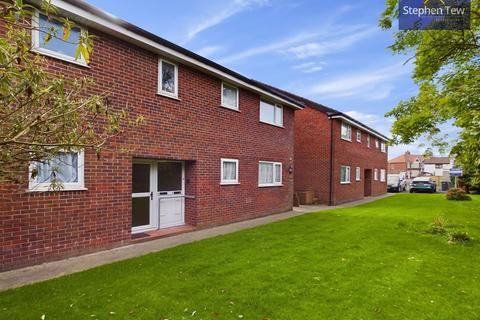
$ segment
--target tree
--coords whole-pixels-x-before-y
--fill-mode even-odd
[[[93,48],[93,37],[86,32],[82,32],[78,39],[71,39],[70,33],[75,26],[69,19],[55,18],[56,8],[48,1],[42,1],[41,9],[49,19],[60,20],[62,26],[61,30],[52,27],[47,30],[37,27],[31,23],[34,8],[19,0],[0,1],[0,24],[5,31],[0,40],[0,180],[20,182],[26,177],[26,168],[33,162],[47,162],[61,152],[69,152],[92,148],[98,155],[109,140],[142,121],[141,117],[131,120],[125,108],[115,109],[108,104],[108,92],[97,94],[90,94],[94,81],[86,77],[78,79],[67,79],[63,76],[54,75],[45,70],[46,63],[45,58],[32,52],[32,31],[36,30],[44,35],[45,43],[54,39],[77,44],[76,55],[78,60],[80,56],[88,62]],[[31,176],[37,175],[34,169]]]
[[[385,116],[393,116],[395,120],[392,129],[394,143],[411,143],[425,134],[434,146],[446,147],[446,141],[441,132],[441,125],[451,120],[460,131],[459,136],[452,146],[451,154],[455,156],[457,163],[462,166],[466,175],[465,179],[467,184],[474,185],[480,185],[480,0],[471,0],[471,26],[469,30],[412,30],[396,32],[391,50],[397,54],[410,54],[415,67],[412,77],[419,88],[418,95],[407,100],[402,101]],[[384,29],[390,29],[399,15],[398,0],[387,0],[385,9],[380,20],[380,26]]]

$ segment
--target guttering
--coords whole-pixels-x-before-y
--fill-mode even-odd
[[[190,65],[196,68],[242,87],[249,89],[259,94],[264,97],[272,99],[276,102],[288,107],[295,109],[303,109],[303,106],[293,101],[288,100],[252,84],[253,81],[237,73],[185,49],[167,41],[153,34],[113,16],[108,13],[90,5],[82,1],[70,0],[52,0],[51,3],[62,12],[72,15],[81,23],[142,47],[157,54],[166,56],[176,60]],[[35,4],[39,5],[39,0],[29,0]]]
[[[359,128],[382,140],[386,142],[389,142],[389,138],[388,138],[381,134],[367,127],[360,123],[349,118],[342,114],[337,114],[339,115],[333,115],[329,116],[331,120],[332,119],[339,119],[349,124]]]

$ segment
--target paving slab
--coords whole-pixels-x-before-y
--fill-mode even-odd
[[[144,255],[180,245],[242,230],[302,215],[311,212],[323,211],[333,209],[351,207],[370,202],[390,196],[392,194],[386,194],[378,197],[369,197],[362,200],[335,206],[317,205],[296,207],[293,211],[282,213],[211,228],[194,231],[173,236],[150,241],[132,244],[112,249],[52,262],[42,264],[0,273],[0,291],[18,287],[59,277],[65,275],[90,269],[99,266],[127,259]]]

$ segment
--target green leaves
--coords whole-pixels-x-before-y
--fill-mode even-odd
[[[99,86],[90,78],[74,78],[68,74],[62,75],[48,73],[43,67],[48,63],[43,56],[31,54],[31,25],[23,23],[30,20],[31,11],[20,1],[11,1],[1,17],[8,21],[19,21],[6,24],[6,33],[0,39],[0,181],[7,180],[19,182],[28,177],[28,168],[31,162],[49,160],[59,152],[77,151],[81,149],[91,149],[99,155],[112,138],[141,123],[139,119],[131,119],[126,107],[118,104],[112,107],[105,102],[109,92]],[[67,19],[60,19],[63,25],[61,31],[54,28],[42,30],[46,44],[54,38],[63,41],[70,41],[71,30],[77,26]],[[93,48],[93,38],[86,32],[82,32],[78,44],[77,55],[89,62]],[[50,18],[54,19],[50,14],[57,11],[49,1],[44,1],[41,7]],[[118,145],[118,149],[125,149],[124,145]],[[38,173],[33,169],[32,177]],[[53,190],[58,186],[52,185]]]
[[[469,183],[475,182],[480,186],[480,120],[480,86],[480,0],[471,0],[471,29],[458,31],[448,30],[398,31],[394,37],[394,42],[390,47],[395,54],[415,54],[412,58],[415,68],[412,78],[419,86],[419,90],[416,96],[401,102],[391,111],[385,115],[395,117],[395,122],[392,128],[395,143],[412,143],[424,134],[430,140],[431,144],[440,148],[445,148],[446,141],[439,128],[446,122],[451,122],[459,128],[460,132],[458,139],[453,142],[452,154],[456,156],[458,163],[468,170],[470,178]],[[386,0],[386,8],[381,17],[379,22],[382,28],[391,28],[393,20],[398,19],[398,0]]]

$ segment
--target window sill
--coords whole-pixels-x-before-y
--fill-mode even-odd
[[[43,187],[39,187],[35,189],[28,189],[27,188],[26,193],[44,193],[63,192],[67,192],[84,191],[88,191],[88,188],[78,187],[67,187],[59,190],[55,190],[49,189]]]
[[[263,121],[260,120],[259,122],[265,124],[279,128],[285,129],[284,128],[284,126],[283,125],[279,125]]]
[[[43,49],[41,48],[32,48],[31,51],[40,55],[42,55],[59,60],[77,65],[86,68],[91,68],[87,63],[81,60],[76,60],[73,58],[59,54],[56,53],[52,51]]]
[[[181,101],[181,99],[177,96],[179,95],[173,95],[161,92],[157,92],[157,96],[160,96],[168,98],[179,101]]]
[[[344,185],[348,185],[352,183],[350,182],[340,182],[340,184]]]
[[[342,137],[340,138],[345,141],[352,142],[352,140],[351,139],[347,139]]]
[[[281,184],[273,184],[271,185],[260,185],[257,187],[262,188],[278,187],[282,187],[285,185]]]
[[[222,186],[233,186],[240,185],[240,183],[238,182],[223,182],[219,184]]]
[[[242,112],[238,109],[235,109],[235,108],[223,105],[220,105],[221,108],[223,108],[233,111],[240,113]]]

